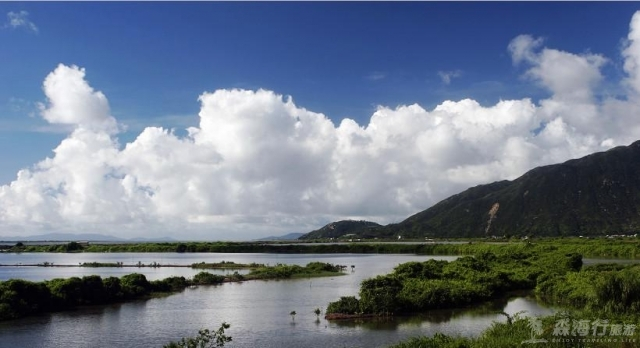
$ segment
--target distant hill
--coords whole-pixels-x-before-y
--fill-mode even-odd
[[[169,243],[177,241],[176,239],[169,237],[135,237],[137,238],[125,239],[124,240],[132,242],[139,242],[143,243],[150,242],[165,242]]]
[[[317,230],[312,231],[300,237],[301,240],[315,239],[338,238],[346,235],[353,234],[362,238],[371,237],[375,235],[374,231],[382,226],[374,222],[366,221],[362,220],[358,221],[350,220],[344,220],[336,222],[332,222]]]
[[[262,238],[256,239],[256,241],[267,241],[288,240],[295,240],[304,235],[306,233],[290,233],[285,235],[279,236],[270,236]]]
[[[83,234],[61,233],[50,233],[48,234],[35,235],[27,236],[16,236],[0,237],[0,240],[5,241],[124,241],[124,239],[108,235],[96,234]]]
[[[623,146],[559,164],[535,168],[513,181],[502,181],[474,187],[446,199],[426,210],[418,213],[397,224],[389,225],[378,231],[381,236],[426,237],[477,237],[510,235],[523,236],[571,236],[582,235],[589,236],[613,234],[633,234],[640,231],[640,140],[628,146]]]
[[[61,233],[50,233],[48,234],[26,236],[14,236],[0,237],[0,241],[24,241],[22,242],[31,241],[89,241],[112,242],[167,242],[174,241],[174,239],[168,237],[146,238],[137,238],[125,239],[103,234],[83,234]]]

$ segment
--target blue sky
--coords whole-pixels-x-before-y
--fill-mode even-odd
[[[45,158],[54,156],[52,150],[71,133],[69,128],[49,123],[41,117],[38,103],[47,103],[42,81],[60,64],[86,69],[86,82],[108,98],[111,114],[124,129],[114,136],[122,149],[149,126],[175,127],[177,136],[186,136],[185,127],[198,126],[201,107],[198,97],[203,93],[224,89],[265,90],[292,97],[297,107],[324,114],[337,128],[345,117],[366,128],[379,105],[393,109],[400,105],[418,104],[428,112],[447,100],[456,102],[468,98],[487,108],[502,100],[520,100],[530,98],[536,106],[556,93],[543,77],[527,75],[528,69],[540,61],[516,65],[507,46],[520,34],[542,39],[543,46],[580,56],[600,55],[608,61],[597,68],[602,76],[593,87],[594,100],[611,97],[625,100],[626,96],[620,81],[627,77],[622,54],[632,15],[640,7],[634,2],[560,3],[537,2],[515,3],[363,2],[349,3],[281,2],[277,3],[215,2],[166,3],[126,2],[0,2],[2,55],[0,76],[0,185],[9,184],[21,168],[29,168]],[[11,26],[11,13],[24,21]]]
[[[108,96],[114,115],[135,128],[152,124],[181,128],[194,122],[199,108],[196,98],[200,93],[221,88],[264,88],[293,97],[298,104],[326,115],[336,122],[347,116],[365,122],[378,105],[392,106],[415,103],[431,108],[444,99],[472,98],[486,105],[504,99],[546,95],[545,91],[521,81],[521,70],[513,66],[505,46],[518,34],[531,34],[547,38],[549,44],[574,52],[591,51],[616,59],[618,47],[628,28],[628,18],[639,7],[633,3],[344,3],[222,3],[216,2],[174,3],[71,2],[61,3],[8,2],[0,4],[0,13],[27,11],[28,17],[38,28],[37,34],[25,27],[0,31],[4,48],[0,78],[0,111],[3,119],[0,136],[0,153],[4,159],[0,174],[3,184],[14,177],[18,169],[46,156],[63,135],[34,133],[34,129],[44,125],[33,106],[44,99],[40,86],[44,77],[58,64],[75,64],[88,69],[88,80]],[[438,71],[461,71],[448,86],[439,78]],[[20,156],[12,149],[14,142],[23,146]],[[29,119],[29,112],[37,116]]]

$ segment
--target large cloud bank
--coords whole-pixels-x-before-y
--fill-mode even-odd
[[[0,188],[0,236],[52,231],[101,232],[121,236],[169,236],[188,239],[243,239],[294,231],[307,231],[329,221],[344,218],[363,218],[385,223],[398,221],[472,185],[516,177],[535,166],[559,162],[637,140],[640,134],[640,38],[640,13],[635,13],[623,52],[625,78],[618,83],[624,98],[595,98],[594,93],[603,79],[601,70],[610,60],[598,54],[575,54],[545,47],[543,40],[525,35],[514,38],[508,46],[514,64],[525,70],[524,77],[550,91],[550,97],[535,104],[529,99],[502,101],[492,106],[483,106],[473,100],[446,101],[429,111],[416,104],[393,108],[379,107],[365,126],[344,118],[337,127],[327,116],[301,108],[291,99],[266,90],[219,90],[201,95],[200,125],[189,128],[187,136],[178,136],[170,130],[156,127],[145,128],[132,143],[120,144],[117,138],[119,126],[110,111],[106,96],[92,88],[85,79],[85,71],[75,66],[59,65],[44,81],[43,88],[48,101],[40,110],[45,121],[74,127],[54,151],[54,156],[18,173],[14,181]]]

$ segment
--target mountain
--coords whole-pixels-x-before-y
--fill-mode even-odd
[[[176,242],[177,240],[173,238],[169,237],[136,237],[134,238],[126,239],[126,241],[133,242],[147,243],[150,242],[163,243],[167,243]]]
[[[357,221],[351,220],[343,220],[336,222],[332,222],[317,230],[312,231],[300,237],[301,240],[314,239],[339,238],[346,235],[353,234],[359,237],[371,237],[375,235],[375,230],[383,226],[374,222],[361,220]]]
[[[7,241],[123,241],[124,239],[108,235],[96,234],[83,234],[61,233],[50,233],[48,234],[35,235],[25,236],[14,236],[0,237],[0,240]]]
[[[170,242],[175,240],[169,237],[162,237],[142,238],[142,237],[127,239],[120,238],[109,235],[97,234],[90,234],[92,233],[84,234],[60,233],[50,233],[46,234],[25,236],[14,236],[0,237],[0,241],[20,241],[24,242],[29,241],[62,241],[66,242],[71,241],[89,241],[112,242]]]
[[[270,236],[257,239],[255,240],[258,241],[268,241],[289,240],[295,240],[304,235],[306,233],[290,233],[285,235],[279,236]]]
[[[502,181],[474,187],[446,199],[426,210],[418,213],[397,224],[388,225],[379,231],[381,236],[426,237],[476,237],[512,235],[521,236],[573,236],[580,235],[589,236],[613,234],[633,234],[640,230],[640,140],[628,146],[622,146],[563,163],[535,168],[513,181]]]

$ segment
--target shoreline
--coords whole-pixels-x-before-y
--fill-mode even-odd
[[[0,301],[0,322],[50,312],[65,311],[88,305],[106,305],[167,296],[200,286],[214,286],[226,283],[234,283],[257,280],[290,280],[345,275],[343,266],[319,262],[310,262],[306,266],[286,265],[267,266],[255,268],[249,274],[216,275],[201,269],[199,273],[190,278],[182,276],[173,276],[158,280],[148,281],[144,275],[139,273],[132,273],[118,277],[104,277],[93,275],[79,277],[59,278],[36,282],[20,279],[11,279],[0,282],[0,299],[10,299],[11,301]],[[56,265],[47,267],[82,267],[79,265]],[[94,294],[100,294],[97,298]]]

